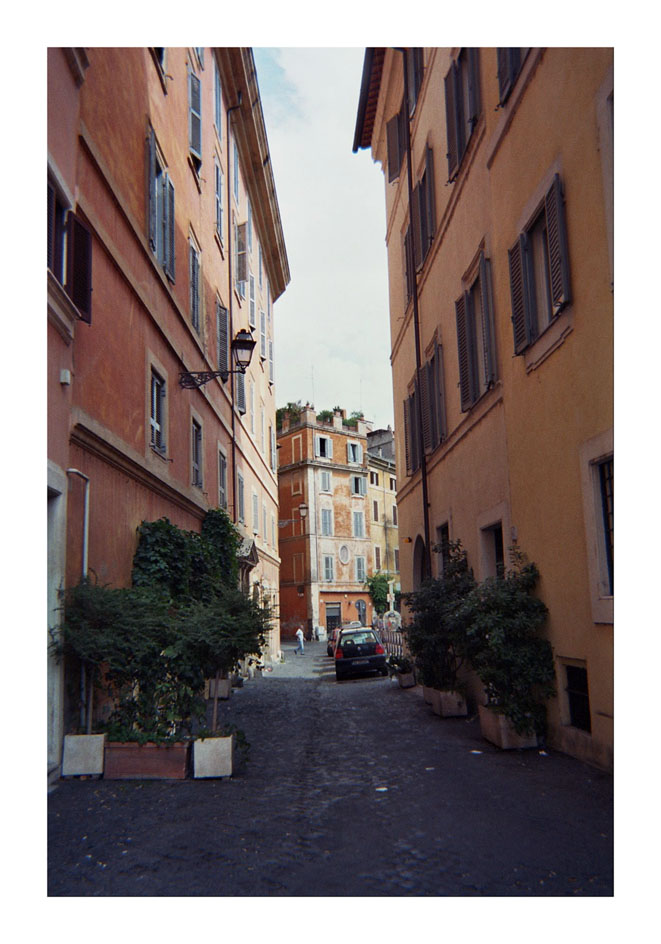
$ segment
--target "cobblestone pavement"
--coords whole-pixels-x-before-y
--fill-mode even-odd
[[[394,679],[368,678],[337,682],[323,643],[307,643],[304,657],[285,647],[286,662],[234,692],[229,702],[222,702],[222,719],[242,727],[251,745],[249,759],[235,776],[227,780],[146,781],[62,780],[48,797],[48,893],[52,896],[607,896],[613,895],[613,777],[566,756],[548,751],[502,752],[482,740],[476,719],[439,719],[423,701],[420,688],[401,690]]]

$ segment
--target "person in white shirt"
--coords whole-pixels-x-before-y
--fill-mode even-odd
[[[298,642],[298,644],[294,654],[298,655],[300,651],[301,656],[304,654],[304,636],[303,631],[300,624],[296,631],[296,635]]]

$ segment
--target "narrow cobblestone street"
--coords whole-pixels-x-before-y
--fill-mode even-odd
[[[234,692],[230,701],[221,703],[222,719],[243,729],[250,744],[250,757],[233,779],[220,781],[60,781],[48,800],[48,894],[55,896],[607,896],[613,895],[613,777],[553,751],[502,752],[482,740],[476,719],[439,719],[422,700],[421,689],[401,690],[394,679],[368,678],[337,682],[323,643],[310,643],[301,658],[288,646],[285,663]]]

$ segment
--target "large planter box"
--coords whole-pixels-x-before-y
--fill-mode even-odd
[[[193,776],[197,778],[230,777],[233,771],[234,736],[226,737],[213,737],[195,740],[193,744]]]
[[[62,766],[62,776],[97,776],[103,773],[104,767],[104,753],[105,733],[96,735],[66,735],[64,739]]]
[[[408,688],[416,686],[415,674],[412,672],[406,672],[404,673],[398,673],[397,677],[400,688]]]
[[[465,699],[462,694],[456,691],[438,690],[432,688],[432,708],[435,714],[445,718],[450,717],[462,717],[467,716],[467,705]]]
[[[230,678],[218,679],[218,695],[219,699],[229,699],[231,694],[232,682]],[[210,679],[205,681],[205,699],[213,699],[215,691],[216,683],[216,679]]]
[[[515,749],[533,748],[537,746],[537,734],[527,735],[519,735],[513,725],[505,715],[492,708],[480,705],[479,713],[482,737],[504,750]]]
[[[104,779],[185,779],[187,774],[189,744],[182,741],[174,744],[162,745],[152,743],[140,744],[132,742],[107,742],[105,749],[105,760]]]

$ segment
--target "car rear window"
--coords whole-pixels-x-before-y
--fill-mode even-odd
[[[375,635],[372,631],[366,631],[364,632],[354,632],[343,634],[340,639],[340,641],[343,645],[352,644],[374,643],[378,642]]]

